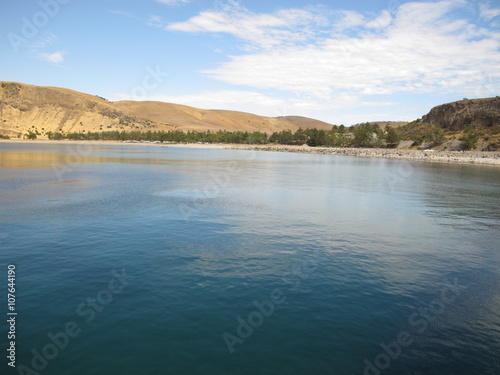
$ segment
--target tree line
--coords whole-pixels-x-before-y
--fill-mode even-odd
[[[158,131],[149,131],[145,132],[133,131],[74,132],[70,133],[50,132],[45,133],[49,139],[54,140],[66,139],[71,140],[101,140],[165,142],[184,143],[222,143],[245,144],[265,144],[272,143],[284,145],[299,145],[306,144],[312,147],[318,146],[335,147],[396,147],[400,140],[395,128],[389,127],[384,131],[376,124],[365,123],[350,128],[334,125],[330,130],[318,129],[304,129],[300,128],[296,131],[284,130],[270,134],[258,131],[250,132],[237,131],[231,132],[223,130],[215,131],[189,131],[185,132],[180,130]]]
[[[184,132],[180,130],[171,130],[167,131],[149,131],[145,132],[137,131],[114,131],[92,132],[72,132],[67,134],[58,132],[47,132],[46,134],[50,140],[60,140],[64,139],[73,140],[104,140],[127,141],[171,142],[176,143],[195,143],[199,142],[206,143],[224,143],[247,144],[263,144],[267,143],[269,138],[266,133],[258,132],[250,132],[234,131],[236,132],[220,131],[215,132],[207,131],[190,131]]]

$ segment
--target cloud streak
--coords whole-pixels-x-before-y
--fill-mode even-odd
[[[314,36],[314,28],[326,25],[327,19],[322,15],[304,10],[296,9],[281,10],[274,14],[256,14],[234,2],[229,4],[221,11],[205,11],[185,22],[174,23],[167,25],[167,30],[196,33],[206,32],[211,33],[225,33],[233,35],[247,42],[249,47],[266,49],[308,41]]]
[[[40,53],[39,56],[42,60],[54,63],[60,63],[64,61],[64,55],[67,53],[64,51],[57,51],[59,52],[51,53]]]
[[[410,93],[415,94],[460,92],[465,94],[476,90],[478,85],[485,80],[498,89],[500,85],[500,34],[493,29],[479,26],[466,17],[466,12],[460,18],[456,12],[463,12],[468,5],[466,0],[449,1],[445,0],[437,2],[412,2],[403,4],[394,11],[384,10],[373,18],[351,11],[337,11],[321,9],[300,10],[296,9],[281,10],[272,14],[256,14],[235,3],[230,8],[223,11],[205,11],[184,22],[170,24],[166,28],[171,31],[198,33],[227,33],[243,41],[242,54],[229,57],[229,61],[222,63],[217,68],[204,70],[202,74],[227,83],[260,89],[277,89],[311,96],[321,100],[327,100],[340,95],[365,95]],[[482,6],[479,10],[483,20],[494,21],[500,10]]]
[[[165,4],[171,6],[177,6],[185,3],[189,3],[191,1],[189,0],[157,0],[157,2]]]

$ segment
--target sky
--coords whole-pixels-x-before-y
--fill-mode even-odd
[[[35,85],[63,87],[114,100],[157,100],[208,109],[236,110],[274,117],[292,115],[311,117],[334,124],[350,125],[367,121],[412,121],[424,115],[434,106],[452,101],[500,95],[500,0],[451,0],[429,1],[379,0],[362,1],[257,0],[3,0],[0,5],[0,80],[21,82]]]

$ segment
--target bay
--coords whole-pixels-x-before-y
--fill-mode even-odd
[[[500,299],[499,294],[500,244],[500,170],[494,166],[476,166],[320,155],[167,147],[1,143],[0,148],[0,268],[7,279],[7,264],[16,265],[17,365],[45,367],[39,372],[45,374],[277,374],[496,374],[500,372]],[[74,338],[64,333],[69,322],[75,325]],[[6,325],[2,325],[2,349],[8,343]],[[0,308],[5,317],[7,305],[5,301]]]

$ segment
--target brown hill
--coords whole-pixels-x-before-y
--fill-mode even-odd
[[[306,128],[316,127],[322,129],[331,129],[332,125],[324,122],[303,117],[294,116],[273,118],[242,112],[223,110],[206,110],[182,105],[160,102],[119,101],[112,103],[124,111],[154,121],[172,124],[183,130],[192,130],[201,131],[208,130],[215,131],[219,130],[236,131],[258,131],[270,133],[283,130],[297,130],[299,127]]]
[[[142,118],[125,113],[111,103],[98,97],[62,88],[36,86],[12,82],[0,82],[0,134],[12,137],[21,137],[29,132],[36,132],[44,139],[48,131],[65,133],[74,132],[116,130],[144,130],[158,128],[169,128],[165,125],[157,124]]]
[[[294,124],[303,129],[311,129],[313,128],[327,130],[331,130],[333,125],[322,121],[310,118],[299,116],[282,116],[284,117],[280,117],[280,118],[288,121]]]
[[[31,132],[37,133],[39,138],[47,138],[47,132],[69,133],[74,132],[95,132],[115,130],[133,130],[146,131],[179,129],[183,130],[210,131],[224,130],[231,131],[258,131],[270,133],[283,130],[296,130],[300,127],[305,128],[316,127],[322,129],[331,129],[332,125],[316,120],[300,117],[270,118],[242,112],[222,110],[206,110],[182,105],[159,102],[146,102],[124,101],[110,102],[102,98],[62,88],[44,87],[12,82],[0,82],[0,134],[16,138],[20,138]]]

